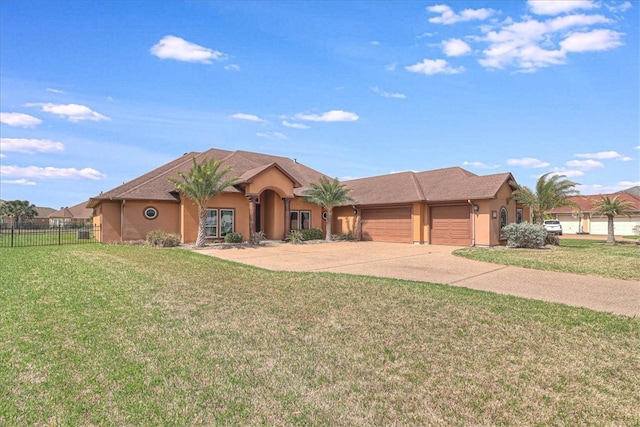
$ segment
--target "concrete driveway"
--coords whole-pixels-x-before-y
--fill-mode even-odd
[[[565,273],[551,272],[479,262],[454,256],[451,252],[458,247],[430,245],[416,245],[374,242],[337,242],[296,245],[272,242],[256,247],[213,246],[198,250],[198,252],[224,259],[272,270],[319,272],[334,272],[403,279],[453,285],[564,304],[630,316],[640,316],[640,282]]]

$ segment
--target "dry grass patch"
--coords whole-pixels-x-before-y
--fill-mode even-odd
[[[632,424],[640,422],[639,320],[559,305],[430,284],[334,274],[276,273],[222,261],[183,250],[122,247],[62,248],[2,253],[1,276],[11,278],[0,291],[0,303],[7,308],[0,316],[0,355],[10,363],[0,367],[0,425],[39,425],[53,420],[59,425],[150,425],[283,424],[317,425],[586,424]]]

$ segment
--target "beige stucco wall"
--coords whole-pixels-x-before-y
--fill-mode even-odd
[[[121,242],[121,226],[120,201],[113,201],[111,202],[102,202],[96,211],[98,214],[94,219],[94,224],[99,225],[101,229],[100,243]]]
[[[258,195],[264,191],[270,189],[279,193],[281,197],[293,197],[293,182],[276,167],[271,167],[253,178],[252,181],[245,186],[245,193],[251,195]]]
[[[123,233],[122,239],[125,241],[138,240],[145,240],[148,233],[155,230],[162,230],[167,232],[176,234],[180,233],[179,220],[179,204],[174,202],[142,201],[126,201],[124,204],[124,220],[122,229]],[[149,207],[155,207],[158,213],[157,217],[151,220],[144,217],[144,210]]]

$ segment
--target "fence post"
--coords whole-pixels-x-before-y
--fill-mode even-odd
[[[58,245],[61,245],[61,227],[62,226],[58,225]]]
[[[14,226],[15,228],[14,224],[12,224],[11,231],[11,246],[13,249],[14,245]]]

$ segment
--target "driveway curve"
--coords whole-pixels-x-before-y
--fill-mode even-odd
[[[210,246],[196,251],[215,257],[276,271],[332,272],[374,276],[445,284],[558,303],[629,316],[640,316],[640,282],[584,275],[536,270],[488,263],[456,257],[451,252],[459,247],[432,245],[416,245],[376,242],[356,242],[349,241],[296,245],[274,242],[267,242],[259,247],[243,246]]]

